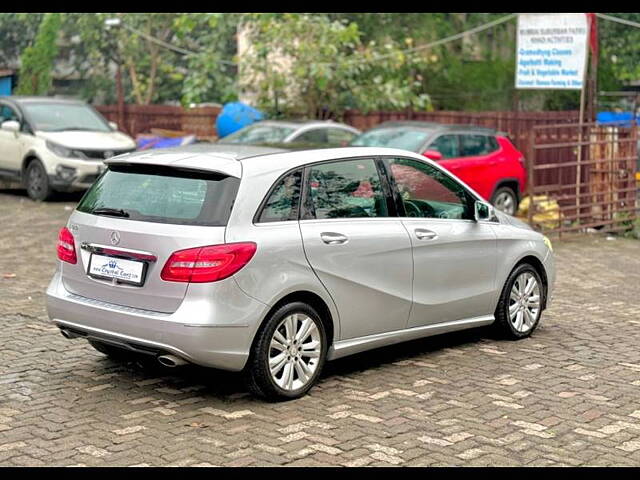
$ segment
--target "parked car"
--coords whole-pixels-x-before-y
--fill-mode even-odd
[[[108,122],[91,106],[81,101],[42,97],[9,96],[0,98],[0,175],[22,183],[33,200],[43,201],[48,199],[57,191],[72,191],[87,189],[104,169],[103,160],[119,154],[131,152],[137,148],[134,140],[125,134],[117,131],[117,127],[113,122]]]
[[[290,121],[268,120],[254,123],[220,139],[217,143],[237,143],[283,147],[294,147],[301,144],[306,148],[340,147],[348,145],[354,138],[360,134],[359,130],[353,127],[331,121]]]
[[[57,269],[46,292],[48,316],[67,338],[83,337],[101,352],[117,357],[128,351],[147,355],[168,366],[190,363],[245,373],[252,392],[271,399],[296,398],[306,393],[317,380],[325,361],[420,337],[493,324],[508,338],[519,339],[532,334],[550,300],[555,279],[554,261],[550,241],[517,219],[496,211],[458,178],[423,156],[403,150],[380,148],[345,148],[259,154],[256,150],[242,154],[194,152],[194,146],[123,155],[106,161],[108,169],[87,192],[59,234]]]
[[[351,146],[391,147],[404,149],[427,156],[460,178],[498,209],[510,215],[514,215],[526,186],[526,170],[524,164],[524,156],[513,145],[507,136],[491,129],[467,125],[449,125],[432,122],[406,121],[397,122],[384,122],[376,127],[365,132],[351,142]]]

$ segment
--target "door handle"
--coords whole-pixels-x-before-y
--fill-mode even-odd
[[[437,233],[427,229],[426,229],[419,228],[414,230],[414,232],[417,238],[421,240],[429,240],[437,238]]]
[[[348,242],[348,237],[339,233],[331,232],[321,232],[320,236],[323,242],[329,245],[340,244],[344,244]]]

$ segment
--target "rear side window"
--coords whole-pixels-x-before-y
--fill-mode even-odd
[[[223,226],[227,223],[239,184],[239,179],[221,174],[206,172],[180,170],[155,166],[111,167],[95,182],[82,199],[76,210],[86,213],[119,217],[134,220],[173,224],[215,226]]]
[[[497,141],[492,137],[484,135],[469,134],[467,135],[460,135],[461,150],[462,156],[475,156],[486,155],[498,149]]]
[[[343,146],[347,145],[355,138],[357,134],[353,132],[346,130],[335,128],[327,129],[327,136],[329,145]]]
[[[285,221],[294,220],[298,219],[299,204],[301,185],[301,170],[290,174],[281,179],[275,186],[268,198],[258,219],[258,223]]]
[[[388,217],[388,211],[386,197],[381,186],[380,179],[375,163],[373,159],[359,159],[321,164],[309,167],[309,184],[310,206],[315,215],[311,218],[326,219],[368,217]]]
[[[328,143],[327,130],[325,129],[314,129],[303,133],[294,138],[291,142],[298,142],[313,143],[324,144]]]

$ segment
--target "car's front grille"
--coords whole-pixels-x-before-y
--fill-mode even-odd
[[[107,149],[105,150],[80,150],[88,159],[95,160],[102,160],[110,158],[119,155],[132,152],[136,149]]]

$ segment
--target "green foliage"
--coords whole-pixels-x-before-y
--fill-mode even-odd
[[[181,99],[184,106],[191,103],[214,102],[224,103],[237,100],[237,88],[236,81],[237,69],[232,60],[236,52],[235,32],[241,16],[232,14],[184,14],[178,16],[174,22],[174,27],[178,41],[185,41],[189,39],[198,40],[193,46],[196,54],[186,56],[186,71],[182,76]]]
[[[5,67],[17,60],[20,56],[23,50],[33,42],[38,31],[38,28],[43,18],[43,14],[11,13],[1,13],[0,18],[0,68]]]
[[[38,29],[34,45],[26,47],[21,58],[21,65],[19,83],[16,89],[16,94],[29,95],[46,95],[51,87],[52,79],[51,74],[53,67],[53,63],[57,55],[58,49],[56,42],[61,21],[59,13],[45,14]]]
[[[256,90],[259,106],[273,115],[323,116],[328,111],[338,115],[347,108],[400,110],[404,109],[509,110],[515,105],[514,73],[515,67],[515,20],[510,21],[476,35],[411,53],[405,51],[502,17],[505,13],[458,13],[220,14],[190,13],[134,14],[43,14],[1,13],[0,18],[0,68],[13,68],[21,54],[23,64],[18,92],[46,92],[51,79],[51,65],[56,49],[55,23],[60,22],[60,56],[73,61],[74,72],[80,79],[77,94],[89,101],[116,102],[114,66],[120,63],[127,103],[156,103],[179,101],[184,105],[203,102],[228,102],[236,99],[240,88]],[[640,29],[599,19],[601,53],[598,77],[598,90],[611,91],[620,90],[624,83],[640,78]],[[578,109],[579,91],[518,91],[519,103],[524,110]],[[238,25],[252,26],[253,49],[237,67],[236,36]],[[105,27],[105,19],[119,17],[122,24],[194,53],[184,54],[166,49],[123,27]],[[640,14],[615,12],[614,16],[640,22]],[[278,67],[283,58],[292,59],[291,65]]]
[[[420,59],[405,57],[399,44],[391,40],[379,45],[372,41],[364,46],[360,39],[361,34],[356,23],[334,20],[323,14],[249,15],[249,37],[251,46],[242,58],[241,73],[242,87],[256,94],[258,107],[273,115],[299,115],[312,118],[325,115],[328,111],[339,117],[348,106],[366,111],[377,109],[430,109],[430,100],[415,72]]]

